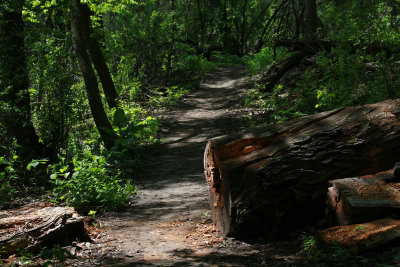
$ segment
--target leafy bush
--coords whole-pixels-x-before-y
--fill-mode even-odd
[[[212,63],[202,56],[193,54],[185,54],[181,56],[181,60],[178,62],[177,67],[178,70],[193,74],[200,74],[205,73],[211,70],[216,67],[216,64]]]
[[[212,61],[219,63],[223,65],[243,65],[244,63],[244,59],[236,55],[234,55],[227,53],[223,53],[219,51],[214,51],[212,54]]]
[[[14,187],[13,183],[15,183],[18,178],[17,172],[16,170],[18,162],[19,157],[15,154],[14,155],[10,155],[12,156],[8,158],[5,156],[1,156],[0,159],[0,205],[3,205],[6,201],[10,200],[15,193],[17,193],[17,189]]]
[[[293,98],[292,91],[283,87],[283,85],[278,85],[274,90],[272,94],[266,94],[262,92],[262,85],[256,84],[255,88],[249,90],[246,95],[244,105],[249,106],[257,107],[263,110],[269,114],[269,122],[283,122],[295,118],[302,116],[307,115],[299,111],[295,105],[293,105]]]
[[[316,66],[309,67],[299,84],[300,100],[299,107],[303,112],[310,113],[317,111],[323,111],[346,106],[366,104],[377,102],[387,99],[400,97],[400,93],[396,89],[400,84],[400,78],[395,73],[400,70],[399,64],[393,63],[392,59],[388,59],[381,55],[369,55],[363,50],[357,50],[356,53],[350,53],[347,49],[339,47],[328,53],[324,52],[319,53],[316,59]]]
[[[99,205],[103,207],[107,210],[116,209],[126,206],[129,202],[131,196],[136,192],[136,188],[128,180],[126,183],[121,180],[119,170],[114,170],[107,162],[106,157],[94,155],[89,151],[84,151],[82,155],[74,157],[70,163],[66,159],[61,157],[61,161],[57,164],[51,166],[52,173],[50,178],[55,187],[53,190],[59,200],[64,201],[73,206],[88,206]]]
[[[276,57],[274,60],[274,52],[272,47],[268,46],[263,48],[260,52],[255,54],[251,57],[247,56],[243,58],[243,60],[246,66],[246,70],[250,75],[254,75],[258,73],[263,69],[265,69],[272,65],[275,61],[279,61],[283,59],[287,54],[287,52],[286,48],[278,47],[276,49]]]
[[[183,95],[188,93],[190,91],[189,90],[183,87],[175,86],[169,86],[171,87],[161,88],[156,88],[155,90],[158,94],[157,96],[150,99],[148,103],[148,105],[153,107],[157,106],[161,108],[166,108],[166,107],[175,105],[182,97]]]

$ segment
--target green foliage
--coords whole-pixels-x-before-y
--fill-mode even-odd
[[[15,196],[18,192],[16,184],[18,184],[18,178],[20,177],[23,164],[22,159],[18,156],[16,151],[18,146],[15,140],[9,148],[4,147],[0,147],[4,150],[8,149],[7,153],[4,152],[3,156],[0,156],[0,206],[4,204]]]
[[[304,231],[300,237],[302,244],[302,249],[296,254],[301,255],[306,257],[306,262],[310,264],[317,264],[323,266],[327,265],[330,266],[343,266],[349,264],[350,266],[354,266],[351,264],[357,264],[350,257],[351,255],[348,250],[345,249],[335,243],[332,244],[329,251],[323,250],[319,248],[314,236],[312,235],[307,235]]]
[[[57,153],[59,149],[67,145],[70,132],[73,128],[82,118],[87,109],[86,94],[83,90],[77,90],[73,87],[76,82],[77,68],[69,51],[71,44],[68,33],[67,35],[63,29],[56,28],[45,31],[31,31],[27,39],[29,45],[29,49],[35,52],[30,54],[27,64],[29,69],[30,89],[29,89],[31,100],[34,104],[32,106],[32,119],[35,127],[39,133],[42,143],[52,152]],[[60,17],[53,18],[60,28],[67,22],[62,22],[62,13],[56,10]]]
[[[185,49],[181,50],[181,54],[179,55],[179,59],[180,59],[177,64],[177,71],[186,73],[189,75],[200,75],[204,73],[206,73],[213,69],[218,65],[213,62],[211,62],[204,58],[203,56],[194,54],[194,51],[186,46],[179,46],[182,48],[186,48],[186,51]]]
[[[245,61],[243,61],[245,60],[237,55],[226,53],[225,53],[218,51],[214,51],[212,55],[212,60],[219,63],[219,64],[226,65],[243,65]]]
[[[47,164],[48,160],[47,159],[43,159],[37,160],[38,159],[34,159],[27,165],[26,169],[29,171],[33,168],[31,167],[35,168],[40,164]]]
[[[299,87],[301,98],[300,109],[307,113],[311,113],[315,111],[322,111],[342,107],[360,104],[365,104],[377,102],[390,98],[398,98],[400,94],[395,88],[399,85],[400,79],[396,76],[391,74],[400,67],[380,55],[373,56],[366,54],[364,50],[359,50],[354,54],[349,53],[346,49],[337,48],[328,53],[319,53],[316,59],[316,66],[308,68],[308,71],[304,74]]]
[[[96,211],[92,210],[91,209],[88,213],[88,216],[92,218],[94,220],[95,219]]]
[[[40,258],[43,260],[48,260],[41,266],[46,267],[51,265],[54,266],[60,266],[57,264],[61,264],[64,263],[67,259],[68,258],[75,258],[70,252],[63,248],[57,245],[56,245],[51,248],[46,248],[46,247],[42,250],[40,254]]]
[[[264,112],[269,114],[269,122],[283,122],[288,120],[306,115],[298,110],[296,106],[293,105],[293,98],[294,98],[292,90],[288,90],[281,85],[274,88],[274,92],[268,95],[262,92],[263,88],[260,84],[255,84],[255,88],[249,90],[246,95],[244,101],[244,106],[251,106],[259,108],[263,110]]]
[[[54,186],[53,192],[56,194],[58,200],[64,201],[73,206],[91,206],[96,205],[104,207],[105,210],[117,209],[127,206],[132,195],[136,192],[136,188],[128,181],[123,182],[120,176],[120,171],[112,169],[105,156],[98,156],[94,155],[89,151],[84,151],[81,155],[74,157],[71,162],[67,162],[65,158],[61,158],[60,162],[51,166],[51,174],[50,178]]]
[[[365,225],[358,225],[353,229],[356,231],[364,231],[366,227]]]
[[[149,106],[153,107],[157,106],[161,108],[166,108],[174,105],[181,99],[183,95],[189,92],[189,90],[185,88],[183,88],[176,86],[170,86],[172,87],[160,88],[155,88],[155,92],[157,93],[157,96],[150,99],[148,103]]]
[[[277,47],[275,52],[276,54],[274,59],[274,52],[272,47],[268,46],[266,46],[258,53],[257,53],[250,57],[251,56],[245,56],[243,59],[245,63],[246,67],[246,70],[249,75],[253,75],[257,74],[264,69],[266,69],[272,65],[274,63],[283,59],[288,54],[285,48],[279,47]]]
[[[309,255],[311,255],[315,253],[318,248],[315,239],[315,237],[311,235],[307,235],[307,234],[303,232],[301,235],[302,245],[302,250],[298,253],[303,253]]]

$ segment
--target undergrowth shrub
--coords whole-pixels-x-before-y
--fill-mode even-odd
[[[157,96],[153,97],[148,101],[147,105],[151,107],[155,107],[155,106],[159,108],[166,109],[167,107],[175,105],[183,96],[183,95],[188,93],[190,91],[184,87],[176,86],[169,86],[171,87],[166,87],[162,88],[158,87],[153,90],[157,93]]]
[[[243,65],[244,63],[244,58],[242,58],[236,55],[228,54],[230,53],[225,53],[218,51],[213,51],[212,54],[212,61],[222,65]]]
[[[208,61],[204,56],[198,55],[195,52],[193,48],[184,47],[184,50],[179,50],[183,52],[184,53],[180,53],[176,68],[178,72],[182,72],[186,73],[190,75],[200,75],[208,72],[218,66],[213,62]],[[181,47],[184,45],[180,44],[181,45],[177,47]]]
[[[51,173],[50,177],[51,181],[54,185],[53,191],[59,201],[64,201],[73,206],[102,206],[105,210],[109,210],[121,208],[127,205],[131,196],[136,192],[136,187],[131,184],[130,181],[123,181],[120,175],[120,171],[114,169],[107,161],[106,157],[102,155],[94,155],[89,151],[85,151],[80,155],[74,157],[70,163],[64,157],[60,157],[60,162],[50,166]]]
[[[265,46],[260,52],[255,54],[252,56],[247,56],[243,57],[243,60],[246,66],[246,72],[250,75],[254,75],[258,73],[264,69],[266,69],[272,65],[274,63],[283,59],[288,56],[287,50],[286,48],[278,47],[275,50],[275,59],[274,56],[274,49],[269,46]]]
[[[299,104],[299,109],[308,113],[333,109],[341,107],[379,102],[391,98],[396,98],[400,97],[399,90],[396,90],[400,84],[400,78],[393,73],[400,70],[400,66],[392,58],[390,59],[383,54],[370,55],[361,49],[351,54],[348,49],[337,48],[329,52],[321,52],[317,55],[315,66],[310,66],[304,74],[298,85],[300,99]]]
[[[388,56],[385,52],[373,54],[362,48],[354,50],[344,46],[337,46],[330,51],[319,52],[315,58],[315,63],[308,66],[294,85],[284,85],[280,84],[274,87],[273,91],[266,92],[262,84],[255,84],[253,88],[248,91],[244,102],[245,106],[257,107],[269,114],[269,122],[282,122],[297,117],[318,112],[344,107],[374,103],[388,99],[395,99],[400,97],[400,77],[394,74],[400,71],[399,58],[395,56]],[[271,48],[266,48],[247,63],[249,73],[256,72],[262,64],[267,64],[271,59]]]
[[[20,167],[18,162],[19,158],[15,153],[13,153],[9,156],[4,155],[0,157],[0,206],[4,204],[4,203],[12,198],[14,194],[18,192],[16,188],[12,185],[17,182],[18,177],[16,169]],[[10,150],[14,152],[15,152],[14,150]]]
[[[244,99],[244,105],[250,108],[250,106],[259,108],[269,115],[267,123],[278,122],[283,122],[288,120],[306,115],[308,115],[299,111],[295,105],[293,105],[293,90],[289,88],[285,88],[282,84],[275,87],[273,92],[269,94],[262,93],[263,86],[259,84],[256,84],[255,88],[248,90],[248,91]],[[262,122],[266,124],[266,121]]]

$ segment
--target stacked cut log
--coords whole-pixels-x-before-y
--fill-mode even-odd
[[[80,217],[76,211],[72,208],[56,207],[50,203],[40,202],[23,206],[15,209],[0,211],[0,245],[2,257],[16,253],[20,250],[34,251],[46,245],[53,243],[61,243],[66,239],[73,240],[78,237],[83,237],[85,233],[83,217]]]
[[[340,246],[349,250],[353,253],[357,254],[384,244],[400,237],[400,220],[396,220],[391,218],[384,218],[361,224],[357,224],[341,226],[338,226],[331,228],[318,231],[317,237],[320,242],[328,248],[333,245]]]
[[[399,218],[400,212],[400,163],[396,163],[393,169],[372,175],[358,177],[339,179],[331,181],[327,196],[327,215],[339,226],[319,231],[317,235],[318,239],[324,246],[328,247],[332,244],[337,244],[349,249],[354,253],[359,253],[369,249],[391,241],[400,237],[400,221],[393,218]]]
[[[217,229],[224,235],[236,236],[245,239],[249,239],[261,237],[274,238],[298,228],[302,223],[315,222],[325,217],[326,193],[329,180],[350,177],[360,176],[387,170],[400,160],[400,100],[389,100],[377,104],[337,109],[296,119],[285,123],[259,128],[247,133],[240,133],[211,139],[207,144],[204,157],[205,176],[209,184],[213,221]]]
[[[327,196],[327,210],[329,217],[334,218],[339,225],[345,225],[366,222],[371,220],[388,216],[394,213],[400,212],[400,182],[400,177],[399,173],[400,163],[396,163],[395,168],[389,171],[367,176],[341,179],[331,181]]]

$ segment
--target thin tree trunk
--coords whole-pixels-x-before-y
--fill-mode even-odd
[[[228,43],[229,37],[228,39],[229,33],[228,35],[229,29],[228,24],[227,7],[227,0],[224,0],[223,9],[224,9],[223,12],[223,49],[227,51]]]
[[[175,41],[175,37],[177,29],[175,22],[176,20],[176,16],[174,13],[172,16],[172,32],[171,41],[169,45],[169,49],[167,61],[167,75],[169,80],[171,76],[172,61],[172,57],[174,52]],[[175,0],[171,0],[170,5],[171,3],[171,8],[172,12],[175,12]]]
[[[245,40],[246,42],[245,37],[246,19],[246,12],[248,0],[244,0],[244,3],[242,13],[242,19],[241,36],[241,41],[240,56],[243,56],[244,54]]]
[[[99,77],[108,104],[110,108],[116,108],[118,105],[118,94],[115,88],[114,83],[112,79],[104,58],[101,51],[98,41],[92,36],[92,32],[90,24],[90,10],[88,6],[84,4],[79,4],[79,8],[82,15],[83,20],[81,24],[82,36],[84,37],[84,41],[87,45],[91,61],[92,61]]]
[[[85,46],[83,34],[81,30],[84,26],[82,23],[82,15],[80,7],[81,5],[79,0],[72,0],[71,15],[71,28],[73,44],[81,71],[84,78],[85,85],[90,107],[96,126],[105,144],[106,148],[110,149],[113,145],[116,138],[117,137],[108,119],[101,101],[97,80],[88,55]]]

